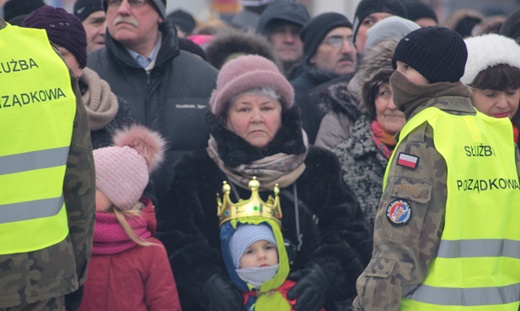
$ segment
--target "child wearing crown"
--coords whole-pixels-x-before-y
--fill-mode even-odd
[[[223,189],[224,193],[223,203],[219,201],[219,215],[221,222],[221,229],[220,233],[222,253],[226,269],[233,283],[242,293],[247,311],[259,310],[258,311],[270,310],[285,311],[293,310],[297,300],[287,299],[287,293],[297,283],[287,279],[290,271],[289,260],[281,230],[281,210],[278,195],[278,186],[274,188],[275,198],[270,197],[267,202],[263,202],[258,195],[259,182],[254,178],[249,184],[252,191],[251,198],[247,201],[241,200],[234,205],[229,198],[229,188],[225,182]]]
[[[96,310],[94,311],[161,310],[181,311],[176,286],[164,247],[160,241],[152,237],[154,226],[145,214],[147,210],[153,210],[152,202],[142,196],[149,179],[149,173],[159,165],[163,157],[165,141],[159,135],[142,126],[134,126],[117,133],[114,138],[115,146],[97,149],[93,152],[95,164],[96,178],[96,217],[92,255],[88,270],[88,277],[84,289],[84,295],[79,311]]]

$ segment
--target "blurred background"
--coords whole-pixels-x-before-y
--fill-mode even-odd
[[[441,24],[451,12],[461,8],[475,9],[486,16],[503,15],[507,16],[516,9],[520,8],[520,0],[417,0],[432,6],[436,12]],[[167,13],[171,12],[177,9],[182,9],[190,13],[200,22],[204,22],[217,17],[228,20],[237,12],[241,9],[240,4],[240,0],[167,0]],[[360,0],[300,0],[308,9],[312,16],[327,11],[333,11],[343,13],[352,21],[355,9]],[[62,7],[71,12],[75,0],[43,0],[48,4],[57,7]],[[7,0],[0,0],[0,7],[2,7]],[[3,14],[0,8],[0,14]]]

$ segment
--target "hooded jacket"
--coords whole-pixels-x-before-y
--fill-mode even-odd
[[[148,71],[138,65],[122,44],[117,41],[107,32],[106,37],[106,46],[90,53],[88,57],[88,67],[97,72],[101,78],[109,83],[114,94],[124,99],[129,105],[131,117],[137,122],[159,132],[168,142],[168,148],[165,155],[165,166],[151,177],[156,187],[157,197],[161,196],[170,182],[173,163],[184,153],[206,147],[208,132],[204,122],[204,114],[207,110],[209,97],[215,85],[217,71],[205,62],[191,53],[179,50],[176,33],[170,23],[166,21],[159,25],[159,30],[162,35],[161,47],[158,52],[154,68]]]
[[[294,246],[298,245],[295,207],[298,208],[300,233],[303,234],[301,247],[292,258],[291,272],[301,270],[308,264],[316,263],[324,270],[331,284],[327,293],[326,309],[335,310],[333,302],[347,299],[355,294],[353,286],[358,275],[371,256],[371,231],[350,191],[341,180],[338,160],[333,154],[322,149],[310,147],[304,163],[306,167],[302,175],[290,187],[279,189],[282,212],[282,235]],[[219,224],[215,194],[221,192],[222,182],[228,179],[204,149],[185,155],[175,166],[175,177],[165,201],[157,211],[158,227],[158,236],[167,248],[178,286],[181,303],[184,311],[204,309],[200,305],[200,295],[204,284],[214,274],[224,272],[219,234]],[[304,150],[297,108],[293,108],[283,115],[282,126],[266,149],[259,151],[225,128],[215,116],[207,115],[211,131],[219,146],[219,152],[226,149],[228,154],[220,154],[221,158],[231,158],[238,163],[249,163],[258,158],[281,152],[288,154],[299,154]],[[250,196],[250,191],[236,186],[237,196],[244,199]],[[259,192],[264,199],[271,193]]]

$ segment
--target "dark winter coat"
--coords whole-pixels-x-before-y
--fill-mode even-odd
[[[295,210],[295,199],[298,203],[300,217],[299,222],[303,236],[301,248],[293,259],[291,271],[300,270],[310,263],[317,263],[323,268],[331,283],[326,306],[333,310],[333,301],[348,299],[355,295],[354,285],[357,277],[371,257],[371,231],[351,192],[341,180],[339,162],[333,154],[322,149],[310,147],[305,161],[306,169],[293,185],[281,190],[280,196],[283,216],[282,223],[283,236],[291,241],[291,245],[297,245]],[[219,225],[215,195],[221,192],[222,181],[227,180],[226,176],[204,150],[185,155],[175,166],[174,179],[167,196],[167,201],[157,210],[158,222],[158,236],[167,248],[178,286],[181,303],[184,311],[203,309],[199,303],[202,287],[212,274],[225,272],[220,252]],[[210,114],[208,118],[213,136],[217,141],[221,159],[231,160],[235,163],[249,163],[262,157],[280,152],[300,154],[304,148],[301,136],[301,129],[296,107],[285,114],[282,127],[267,148],[261,152],[225,128]],[[237,186],[238,196],[247,199],[251,192]],[[268,193],[262,193],[264,201]]]
[[[326,87],[324,84],[329,81],[339,76],[338,75],[318,69],[310,65],[306,64],[302,66],[302,73],[296,78],[290,81],[295,91],[295,104],[299,106],[301,110],[302,125],[307,134],[309,139],[309,143],[314,144],[321,122],[327,111],[326,107],[321,102],[321,98],[323,91]]]
[[[165,165],[152,177],[159,198],[170,182],[173,164],[183,153],[206,147],[209,136],[204,120],[204,114],[208,108],[208,100],[216,81],[217,71],[205,62],[193,54],[178,49],[177,38],[174,30],[169,22],[163,22],[159,26],[162,36],[162,43],[153,69],[148,72],[138,65],[122,44],[118,43],[107,31],[106,38],[106,46],[93,52],[88,55],[88,67],[94,70],[111,86],[113,93],[122,98],[129,104],[131,116],[135,121],[161,133],[167,141],[168,145],[165,156]]]

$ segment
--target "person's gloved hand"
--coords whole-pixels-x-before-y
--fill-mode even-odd
[[[306,269],[290,274],[289,279],[293,280],[297,283],[288,292],[287,297],[291,300],[296,299],[296,304],[294,305],[294,309],[300,311],[319,311],[324,306],[326,299],[326,292],[329,285],[329,281],[326,275],[320,266],[316,264],[313,264]]]
[[[227,276],[222,273],[218,273],[211,276],[204,285],[202,292],[202,304],[206,311],[239,311],[245,309],[244,301],[240,292],[232,283]]]

